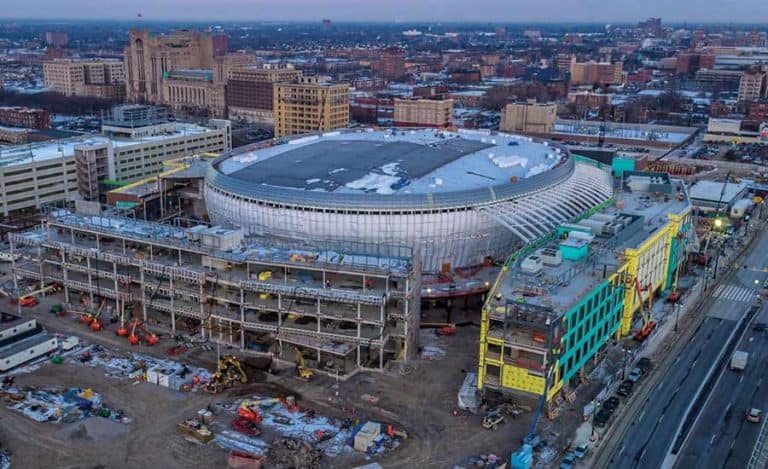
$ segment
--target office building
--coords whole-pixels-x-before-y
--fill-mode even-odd
[[[186,30],[176,31],[168,35],[152,35],[147,29],[139,30],[135,29],[130,31],[130,41],[124,52],[127,99],[132,102],[145,102],[157,104],[164,102],[162,79],[166,73],[179,69],[200,69],[213,70],[214,62],[214,44],[211,35]]]
[[[426,99],[413,98],[409,99],[394,99],[394,127],[423,127],[446,128],[452,125],[453,99]]]
[[[766,97],[766,73],[755,69],[751,69],[742,73],[739,84],[738,101],[750,101]]]
[[[524,103],[508,103],[502,111],[500,126],[500,130],[506,132],[515,132],[541,134],[549,134],[553,130],[557,112],[557,105],[553,103],[538,103],[533,100],[529,100]]]
[[[577,62],[575,56],[572,59],[570,67],[570,79],[572,85],[590,85],[597,84],[602,86],[607,85],[617,85],[622,83],[623,79],[623,66],[622,62],[611,63],[609,62],[597,62],[593,61],[585,62]]]
[[[90,96],[120,100],[124,95],[125,89],[125,76],[122,62],[115,59],[90,59],[86,60],[66,59],[54,59],[43,63],[44,85],[67,96]]]
[[[69,40],[67,32],[63,31],[47,31],[45,34],[45,43],[49,46],[58,47],[62,47],[67,45]]]
[[[302,72],[291,67],[282,68],[274,67],[242,67],[231,69],[228,74],[226,89],[226,104],[229,118],[251,122],[274,124],[274,84],[284,82],[295,82],[302,76]]]
[[[288,83],[275,83],[274,88],[273,105],[275,125],[275,136],[278,137],[331,130],[346,127],[349,122],[349,85],[341,83],[331,83],[321,77],[301,77],[296,81]]]
[[[212,117],[223,117],[226,112],[224,89],[224,85],[214,82],[214,71],[204,69],[177,69],[166,73],[162,82],[163,88],[163,103],[168,105],[172,111],[190,114],[198,113],[202,110]]]
[[[380,53],[378,63],[376,64],[375,71],[384,78],[390,80],[398,80],[404,77],[405,73],[405,52],[402,48],[393,47],[385,49]]]

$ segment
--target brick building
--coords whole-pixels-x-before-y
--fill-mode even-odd
[[[41,109],[4,106],[0,108],[0,125],[7,126],[28,128],[29,129],[49,129],[51,126],[51,117],[49,111]]]
[[[301,71],[290,68],[281,68],[269,67],[263,68],[249,67],[231,69],[227,78],[226,94],[226,103],[229,116],[234,119],[240,119],[250,122],[257,122],[273,124],[274,120],[273,108],[274,104],[274,83],[291,82],[299,79],[302,75]]]
[[[446,128],[450,126],[452,121],[453,103],[453,99],[426,99],[412,98],[410,99],[394,99],[394,125],[397,127],[425,127]]]

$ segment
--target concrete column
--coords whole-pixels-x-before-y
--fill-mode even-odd
[[[94,303],[93,288],[91,271],[91,261],[90,257],[86,257],[87,266],[88,272],[87,274],[89,290],[90,304],[90,308],[93,309],[94,307]]]
[[[240,332],[240,347],[245,349],[245,337],[244,339],[245,330],[244,328],[245,316],[244,291],[242,287],[240,289],[240,322],[241,320],[240,327],[241,325]]]
[[[66,263],[65,251],[60,249],[61,263],[62,273],[64,288],[65,299],[65,303],[71,303],[69,288],[67,284],[68,280],[68,270],[65,265]]]
[[[146,323],[147,317],[147,301],[145,287],[145,273],[143,268],[140,268],[140,286],[141,292],[142,314],[143,319]]]
[[[206,297],[204,291],[204,287],[205,283],[204,281],[200,283],[200,303],[201,329],[201,338],[204,340],[206,336],[205,333],[205,314],[204,307],[206,303]]]
[[[173,277],[171,274],[169,277],[169,286],[171,294],[170,296],[171,314],[171,328],[173,333],[176,334],[175,319],[175,295],[173,294],[174,290],[173,281]]]

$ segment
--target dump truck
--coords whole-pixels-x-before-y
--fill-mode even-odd
[[[733,353],[731,360],[730,366],[731,370],[740,371],[744,370],[747,364],[749,356],[749,352],[739,351],[738,350]]]

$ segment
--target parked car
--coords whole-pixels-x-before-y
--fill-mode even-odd
[[[572,453],[579,459],[581,459],[585,457],[589,450],[589,446],[585,443],[583,443],[575,447]]]
[[[634,367],[636,368],[632,369],[627,378],[627,380],[633,382],[633,383],[637,382],[641,378],[643,374],[642,370],[638,367]]]
[[[620,402],[620,399],[614,396],[612,396],[606,400],[602,405],[603,408],[608,409],[615,410],[618,406]]]
[[[624,397],[628,397],[632,393],[634,384],[632,381],[626,380],[622,382],[617,391],[617,394]]]
[[[573,466],[577,458],[573,453],[570,452],[565,455],[560,465],[560,469],[571,469]]]
[[[652,363],[650,359],[646,357],[643,357],[639,359],[637,364],[637,368],[640,368],[644,375],[648,370],[650,370]]]

